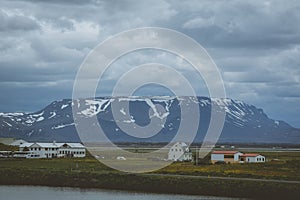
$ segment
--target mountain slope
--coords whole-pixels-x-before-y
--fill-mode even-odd
[[[30,141],[80,141],[76,131],[72,113],[72,105],[78,108],[78,116],[87,120],[91,117],[96,115],[103,130],[110,139],[115,142],[167,142],[171,140],[177,132],[181,119],[190,121],[190,123],[199,123],[199,127],[195,142],[202,141],[207,130],[210,119],[211,106],[212,102],[225,109],[226,115],[226,119],[222,133],[219,142],[266,143],[300,143],[300,130],[292,127],[287,123],[270,119],[262,110],[243,102],[230,99],[224,99],[200,97],[181,97],[177,98],[171,97],[115,97],[111,98],[105,97],[101,97],[94,100],[89,99],[73,100],[67,99],[53,102],[42,110],[34,113],[0,113],[0,137],[12,137],[21,138]],[[134,123],[143,126],[149,124],[151,119],[156,119],[158,123],[161,127],[161,131],[155,136],[145,139],[132,137],[122,131],[116,124],[117,119],[124,125]],[[191,107],[192,104],[199,106],[201,118],[199,122],[194,119],[190,119],[190,115],[181,116],[180,105]],[[127,114],[123,108],[126,103],[129,103],[130,109],[130,118],[125,120],[124,118],[116,119],[113,117],[111,107],[112,104],[119,108],[120,116]],[[155,104],[159,104],[164,108],[165,112],[160,112],[156,109]],[[91,124],[91,131],[93,131],[95,124]]]

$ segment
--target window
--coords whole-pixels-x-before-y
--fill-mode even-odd
[[[262,158],[262,161],[264,161],[264,158]]]
[[[234,158],[234,155],[224,155],[224,158]]]

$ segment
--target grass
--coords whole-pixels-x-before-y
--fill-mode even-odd
[[[18,147],[15,146],[11,146],[0,143],[0,151],[18,151]]]
[[[300,166],[300,161],[287,161],[283,162],[263,163],[236,164],[218,165],[204,165],[196,166],[191,163],[174,163],[156,172],[158,173],[177,174],[199,175],[204,176],[211,176],[234,177],[259,178],[266,179],[271,179],[294,180],[300,180],[300,174],[299,170]]]
[[[210,155],[203,159],[204,161],[199,160],[201,164],[197,167],[194,163],[188,162],[179,162],[175,163],[157,171],[156,173],[173,174],[184,174],[191,175],[212,176],[232,177],[255,178],[270,179],[291,180],[295,180],[300,181],[300,152],[265,152],[263,154],[270,160],[275,159],[279,159],[275,161],[271,161],[264,163],[249,163],[237,164],[215,165],[209,163],[209,159]]]
[[[116,171],[99,162],[88,154],[86,158],[66,159],[68,158],[44,159],[22,159],[4,158],[0,159],[0,184],[29,185],[66,186],[72,187],[113,189],[130,190],[146,192],[188,194],[236,197],[261,198],[280,199],[284,198],[289,199],[298,199],[300,196],[300,184],[281,183],[234,180],[227,180],[200,178],[153,176],[145,176],[137,174],[130,174]],[[175,163],[153,173],[176,174],[235,177],[245,177],[269,179],[300,180],[300,161],[298,152],[264,152],[263,154],[269,159],[279,159],[279,161],[256,164],[244,164],[214,165],[208,164],[208,157],[201,161],[201,165],[197,166],[192,163]]]

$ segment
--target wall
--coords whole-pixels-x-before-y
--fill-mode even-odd
[[[213,164],[218,161],[224,161],[224,155],[222,154],[211,154],[211,161]]]

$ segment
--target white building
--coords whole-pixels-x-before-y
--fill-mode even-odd
[[[240,162],[239,161],[239,157],[244,154],[243,153],[236,151],[213,151],[211,154],[211,161],[213,164],[217,162],[236,163]]]
[[[10,156],[12,153],[12,151],[0,151],[0,158],[6,158],[10,157]]]
[[[179,161],[192,161],[192,153],[189,147],[186,143],[182,142],[176,142],[170,149],[168,155],[168,160]]]
[[[234,163],[243,163],[264,162],[266,161],[265,157],[259,154],[253,154],[246,153],[246,154],[236,151],[213,151],[211,154],[211,161],[213,164],[217,162]]]
[[[20,139],[18,140],[16,140],[9,144],[9,145],[14,146],[19,146],[23,144],[28,143],[27,141]]]
[[[49,143],[42,143],[36,142],[38,143],[25,143],[20,145],[19,147],[19,151],[28,151],[30,155],[29,158],[44,158],[65,157],[78,157],[76,158],[84,157],[86,156],[86,152],[85,148],[82,144],[78,143],[55,143],[57,142]]]
[[[240,156],[240,160],[243,164],[243,162],[251,163],[255,163],[264,162],[266,161],[265,156],[263,156],[259,154],[242,154],[244,155]]]
[[[40,156],[36,154],[33,154],[29,151],[15,151],[13,152],[12,153],[12,157],[15,158],[37,158]]]

